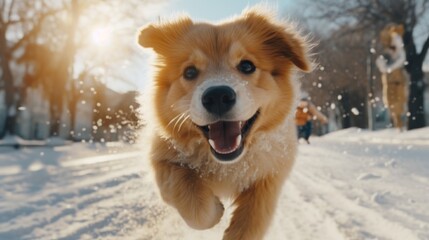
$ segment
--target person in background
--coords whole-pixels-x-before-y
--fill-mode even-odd
[[[404,67],[406,63],[406,54],[402,37],[404,32],[404,28],[402,25],[390,24],[384,28],[380,34],[380,41],[383,47],[383,54],[378,57],[376,61],[376,64],[381,73],[381,77],[383,89],[383,101],[390,114],[390,117],[394,127],[401,131],[403,130],[406,124],[403,119],[407,111],[408,90],[409,86],[408,74],[406,72]]]
[[[300,101],[297,107],[295,117],[295,121],[297,126],[298,140],[301,138],[304,138],[308,145],[310,143],[309,140],[312,130],[312,120],[317,120],[324,124],[328,123],[327,117],[320,112],[310,101],[307,97],[303,97]]]

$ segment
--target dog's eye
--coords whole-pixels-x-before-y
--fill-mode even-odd
[[[194,66],[189,66],[187,67],[186,67],[183,73],[183,77],[187,80],[191,80],[195,79],[198,75],[199,73],[198,69]]]
[[[247,60],[243,60],[237,65],[237,69],[241,72],[245,74],[252,74],[256,69],[255,65],[251,61]]]

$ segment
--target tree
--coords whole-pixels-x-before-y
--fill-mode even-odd
[[[64,24],[64,29],[68,29],[64,33],[65,38],[61,50],[56,48],[56,54],[60,54],[62,56],[57,63],[56,69],[50,81],[48,92],[49,93],[48,97],[50,104],[50,114],[51,118],[50,125],[51,126],[50,135],[54,136],[59,134],[61,118],[66,101],[70,94],[67,94],[67,86],[70,86],[70,82],[72,79],[74,58],[76,53],[75,38],[76,33],[81,9],[81,5],[79,4],[79,0],[71,0],[69,1],[63,1],[63,5],[66,12],[66,21],[62,23]]]
[[[132,46],[135,41],[135,31],[145,19],[142,9],[155,2],[151,0],[129,0],[125,5],[123,1],[117,0],[62,0],[62,5],[65,10],[66,21],[61,21],[62,17],[58,15],[52,19],[50,26],[46,30],[43,36],[53,43],[53,51],[60,54],[62,58],[57,69],[57,75],[52,80],[51,87],[49,92],[51,106],[56,102],[56,107],[51,110],[51,135],[59,131],[59,123],[65,100],[70,119],[70,129],[74,129],[77,99],[81,90],[78,85],[86,79],[98,79],[102,81],[109,79],[121,79],[110,69],[117,69],[118,65],[130,58],[135,52]],[[105,42],[106,46],[97,46],[98,43],[91,42],[93,37]],[[112,32],[103,36],[94,36],[94,34],[103,34],[104,30]],[[65,92],[67,92],[67,99],[64,99]],[[62,39],[57,36],[64,36]],[[159,1],[155,4],[163,3]],[[100,39],[104,37],[110,39]]]
[[[315,25],[299,16],[294,18],[299,20],[301,26],[312,38],[311,42],[317,42],[310,52],[317,53],[313,55],[316,65],[314,71],[304,76],[302,82],[302,89],[308,93],[314,104],[327,114],[330,112],[335,113],[339,127],[345,128],[353,126],[361,128],[368,128],[367,114],[366,110],[367,104],[367,94],[369,85],[367,80],[366,63],[369,55],[368,42],[372,39],[368,35],[353,33],[342,35],[343,29],[339,29],[327,32],[326,27],[322,28]]]
[[[42,29],[43,24],[46,18],[56,13],[58,9],[47,8],[44,1],[39,2],[41,7],[37,7],[37,1],[0,0],[0,60],[1,68],[0,89],[3,89],[5,93],[6,113],[7,114],[5,128],[0,130],[0,138],[6,134],[14,134],[15,125],[17,112],[19,95],[17,89],[17,81],[12,69],[12,64],[16,61],[15,57],[15,53],[20,50],[28,43],[38,35]],[[29,9],[34,9],[34,11],[26,11]],[[19,38],[14,36],[20,35]]]
[[[8,123],[5,129],[0,129],[0,138],[3,132],[13,134],[18,103],[17,98],[24,98],[17,90],[29,87],[42,87],[44,96],[50,103],[50,128],[51,135],[58,135],[61,117],[65,114],[69,114],[71,124],[70,129],[74,128],[77,98],[80,90],[76,86],[87,78],[95,76],[99,79],[111,79],[114,74],[111,70],[136,52],[131,49],[135,41],[135,31],[145,20],[145,9],[154,0],[134,0],[125,2],[118,0],[34,0],[30,1],[8,0],[0,0],[0,48],[1,78],[0,87],[5,89],[7,107],[12,114],[8,117]],[[103,48],[90,43],[91,37],[102,26],[108,26],[113,33],[108,36],[112,46]],[[29,66],[23,83],[11,67],[17,62],[22,65]],[[10,39],[9,35],[16,36]],[[107,70],[110,70],[108,77]],[[163,3],[159,1],[155,4]]]
[[[410,77],[410,91],[408,104],[409,112],[409,129],[424,127],[426,123],[424,112],[424,93],[425,89],[424,76],[422,66],[428,51],[429,45],[429,33],[425,38],[420,52],[417,51],[416,43],[414,33],[420,19],[426,14],[429,7],[429,0],[362,0],[356,1],[320,0],[312,3],[317,13],[314,17],[317,19],[323,19],[330,23],[340,27],[343,36],[352,33],[356,33],[365,34],[376,38],[381,29],[388,23],[402,24],[405,29],[403,39],[405,47],[407,59],[407,64],[405,67]]]

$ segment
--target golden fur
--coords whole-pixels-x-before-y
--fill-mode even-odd
[[[296,152],[296,133],[293,116],[298,93],[296,83],[291,79],[295,67],[305,71],[310,71],[310,64],[307,58],[305,42],[292,27],[282,22],[278,22],[269,14],[254,7],[233,20],[216,25],[205,23],[195,23],[186,16],[173,21],[145,26],[141,31],[138,41],[144,47],[153,49],[157,55],[156,67],[157,71],[154,82],[154,107],[155,121],[150,125],[156,129],[152,142],[151,159],[160,193],[165,202],[175,207],[189,226],[198,229],[211,228],[219,222],[225,209],[220,199],[232,198],[236,207],[230,225],[224,234],[224,240],[255,239],[262,239],[270,223],[282,184],[292,168]],[[210,124],[206,113],[200,113],[201,107],[195,97],[200,88],[220,83],[230,85],[237,90],[237,106],[230,110],[237,114],[232,117],[228,117],[228,121],[244,121],[253,116],[257,116],[243,142],[243,153],[235,160],[227,163],[217,160],[210,151],[210,145],[198,125]],[[257,68],[254,73],[246,75],[237,71],[237,66],[243,59],[251,60]],[[191,65],[199,70],[198,78],[191,80],[184,79],[182,75],[185,68]]]
[[[406,105],[408,98],[408,77],[404,69],[405,57],[405,51],[403,47],[402,38],[404,31],[403,25],[388,24],[380,33],[380,41],[382,45],[384,54],[392,59],[388,62],[381,58],[377,59],[377,65],[382,73],[381,77],[383,89],[383,101],[385,105],[389,110],[390,116],[394,127],[400,130],[405,126],[402,117],[406,111]]]

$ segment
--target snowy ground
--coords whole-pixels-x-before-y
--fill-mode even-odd
[[[208,231],[198,231],[188,228],[173,209],[164,205],[158,196],[142,151],[130,146],[87,144],[80,143],[61,146],[34,146],[17,150],[10,146],[0,146],[0,239],[171,239],[220,239],[228,223],[228,214],[224,216],[220,224]],[[285,185],[273,223],[265,239],[294,239],[299,240],[330,239],[396,239],[400,240],[429,239],[429,128],[402,133],[391,130],[372,132],[349,129],[333,133],[320,138],[312,138],[312,145],[301,144],[299,156],[291,178]],[[232,209],[227,207],[227,213],[231,213]]]

